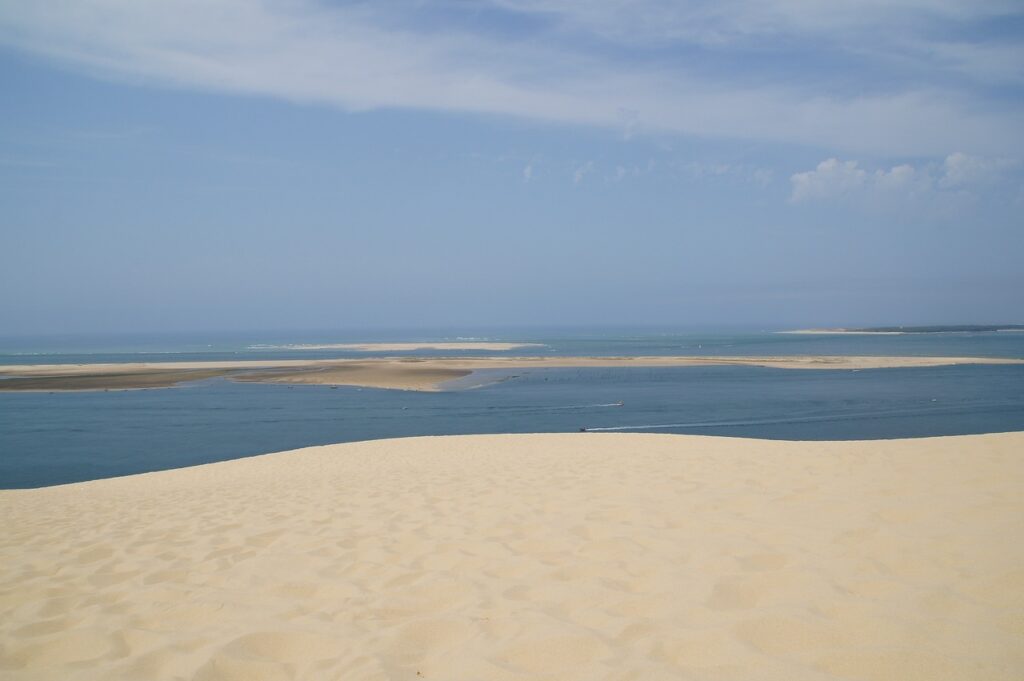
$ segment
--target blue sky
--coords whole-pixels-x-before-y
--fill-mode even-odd
[[[790,0],[717,2],[518,0],[411,2],[137,2],[83,0],[0,4],[0,333],[579,324],[786,325],[1024,321],[1024,10],[1015,2]]]

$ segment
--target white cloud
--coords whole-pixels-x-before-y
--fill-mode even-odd
[[[982,16],[1013,8],[1007,3],[925,2],[921,0],[820,3],[801,0],[698,2],[599,0],[584,3],[565,0],[491,0],[493,4],[557,25],[523,40],[500,31],[470,29],[471,23],[445,25],[445,31],[410,18],[431,8],[468,13],[467,4],[450,1],[327,5],[307,0],[186,0],[152,3],[129,0],[65,0],[49,2],[0,3],[0,44],[36,53],[98,75],[140,82],[324,103],[349,111],[386,107],[495,114],[620,129],[628,139],[641,129],[700,136],[804,144],[852,152],[939,156],[947,153],[950,138],[972,153],[1024,153],[1024,119],[1019,108],[980,107],[977,94],[949,84],[840,92],[809,87],[796,78],[767,81],[701,72],[697,63],[660,62],[646,57],[650,44],[739,46],[800,33],[859,44],[858,37],[876,34],[896,17],[904,27],[914,18],[937,16],[947,21]],[[624,44],[632,59],[589,45],[604,39]]]
[[[888,170],[880,169],[875,171],[871,178],[872,182],[871,187],[880,197],[898,200],[912,200],[927,194],[933,190],[933,179],[928,169],[920,170],[909,164],[901,164]]]
[[[795,174],[791,177],[792,187],[791,201],[795,203],[812,200],[834,198],[848,194],[863,187],[867,178],[867,172],[858,167],[857,161],[848,161],[842,162],[835,158],[830,158],[818,164],[815,170]]]
[[[832,158],[822,161],[814,170],[792,174],[791,179],[792,192],[789,201],[796,203],[846,198],[874,202],[910,201],[926,196],[959,194],[965,196],[969,195],[968,188],[978,190],[991,189],[1002,183],[1002,172],[1015,165],[1008,160],[985,158],[956,152],[947,156],[941,164],[918,167],[908,164],[897,165],[887,170],[881,169],[870,172],[860,167],[857,161]]]
[[[524,182],[531,182],[533,175],[533,164],[528,164],[523,168],[522,173],[523,178]]]

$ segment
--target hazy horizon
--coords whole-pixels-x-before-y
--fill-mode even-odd
[[[268,348],[276,348],[278,343],[383,342],[446,340],[475,341],[497,340],[596,339],[656,338],[660,336],[745,336],[763,334],[778,334],[807,329],[866,328],[894,326],[887,324],[869,324],[784,326],[748,324],[697,325],[611,324],[601,325],[580,324],[576,325],[511,325],[444,327],[426,325],[407,327],[267,328],[209,329],[160,329],[147,331],[135,329],[110,329],[94,331],[11,334],[0,335],[0,349],[10,350],[22,343],[32,343],[31,350],[51,350],[64,342],[95,344],[103,348],[112,343],[175,343],[233,342],[272,343]],[[962,324],[946,323],[902,325],[907,327],[976,325],[968,321]],[[1013,328],[1004,333],[1021,332]],[[59,344],[51,347],[47,343]]]

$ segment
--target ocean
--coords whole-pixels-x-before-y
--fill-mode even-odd
[[[333,442],[422,435],[579,431],[679,433],[798,440],[831,440],[918,437],[1024,430],[1024,365],[969,365],[957,366],[862,370],[798,370],[732,366],[710,367],[538,369],[494,373],[494,382],[472,389],[430,393],[341,387],[238,383],[220,378],[163,389],[101,392],[0,393],[0,488],[36,487],[167,469]],[[492,354],[517,356],[742,355],[846,355],[967,356],[1024,358],[1024,333],[1007,332],[887,335],[794,335],[765,332],[682,332],[616,329],[612,330],[532,330],[424,335],[413,332],[376,333],[238,334],[232,336],[66,337],[0,339],[0,364],[22,364],[354,357],[374,357],[374,353],[296,349],[299,345],[323,343],[480,340],[533,342],[543,345]],[[463,354],[431,350],[388,354],[429,355]]]

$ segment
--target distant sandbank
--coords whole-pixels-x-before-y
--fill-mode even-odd
[[[466,351],[505,351],[529,347],[544,347],[544,344],[524,342],[517,343],[503,342],[428,342],[418,343],[412,342],[390,343],[348,343],[326,344],[262,345],[250,346],[254,349],[323,350],[344,350],[366,352],[399,352],[421,350]]]
[[[762,357],[639,356],[635,357],[464,357],[344,359],[322,360],[244,360],[238,361],[52,365],[13,365],[0,367],[0,391],[106,390],[167,387],[184,382],[221,376],[241,381],[317,385],[345,385],[377,388],[434,391],[443,389],[446,382],[467,376],[477,370],[517,370],[534,368],[639,367],[675,367],[731,365],[792,369],[820,369],[843,370],[942,366],[962,364],[1024,364],[1022,359],[953,357],[790,356]]]
[[[1008,681],[1024,678],[1024,525],[1024,433],[863,442],[790,442],[653,434],[567,434],[434,437],[331,445],[177,470],[32,490],[0,491],[0,612],[0,676],[11,681],[330,679],[540,680],[642,679],[943,681]]]

